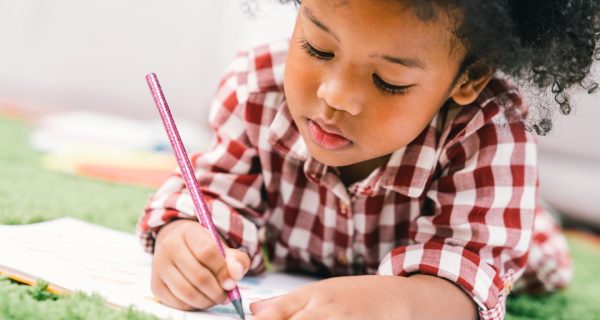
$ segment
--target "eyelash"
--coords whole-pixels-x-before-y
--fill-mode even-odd
[[[314,48],[308,41],[303,39],[302,41],[301,39],[301,46],[309,55],[322,60],[329,60],[333,58],[334,54],[321,51]]]
[[[405,94],[407,93],[410,86],[397,86],[389,84],[380,78],[377,74],[373,74],[372,77],[373,83],[379,88],[390,94]]]
[[[372,80],[374,85],[381,90],[386,93],[394,95],[399,95],[406,94],[410,86],[398,86],[392,85],[386,82],[382,79],[376,74],[372,74]],[[301,47],[308,55],[321,60],[330,60],[335,57],[333,53],[325,52],[315,49],[307,40],[303,39],[299,42]]]

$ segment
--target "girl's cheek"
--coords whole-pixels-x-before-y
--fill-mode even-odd
[[[322,77],[321,71],[316,68],[314,64],[307,61],[301,57],[287,66],[286,82],[285,85],[289,89],[294,91],[299,95],[301,95],[303,100],[311,97],[316,98],[316,92],[319,85],[319,82]]]
[[[301,77],[303,81],[305,90],[309,90],[316,98],[316,93],[320,83],[327,71],[327,67],[324,65],[319,65],[314,63],[314,61],[305,61],[300,71]]]

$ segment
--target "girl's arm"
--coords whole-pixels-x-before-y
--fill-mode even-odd
[[[458,319],[462,320],[477,319],[477,311],[475,303],[464,291],[451,282],[438,277],[423,275],[409,277],[364,275],[332,278],[307,285],[290,294],[250,304],[255,320],[294,319],[372,319],[382,320],[387,319]]]

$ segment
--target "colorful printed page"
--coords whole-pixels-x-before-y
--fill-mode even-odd
[[[109,303],[123,307],[133,305],[139,310],[154,314],[162,318],[181,319],[238,319],[232,305],[218,306],[204,312],[187,312],[167,307],[156,301],[151,292],[150,287],[151,256],[143,251],[135,235],[92,224],[72,218],[67,217],[50,221],[26,225],[0,225],[0,272],[21,280],[43,279],[56,286],[68,291],[82,291],[88,293],[97,293],[106,298]],[[311,282],[313,278],[275,273],[270,273],[257,277],[246,277],[238,284],[246,313],[250,315],[248,305],[252,302],[286,293],[303,284]]]

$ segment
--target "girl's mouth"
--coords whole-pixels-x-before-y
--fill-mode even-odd
[[[327,150],[338,150],[344,148],[352,143],[350,140],[339,134],[328,131],[316,122],[312,120],[308,119],[308,129],[311,140],[320,147]]]

